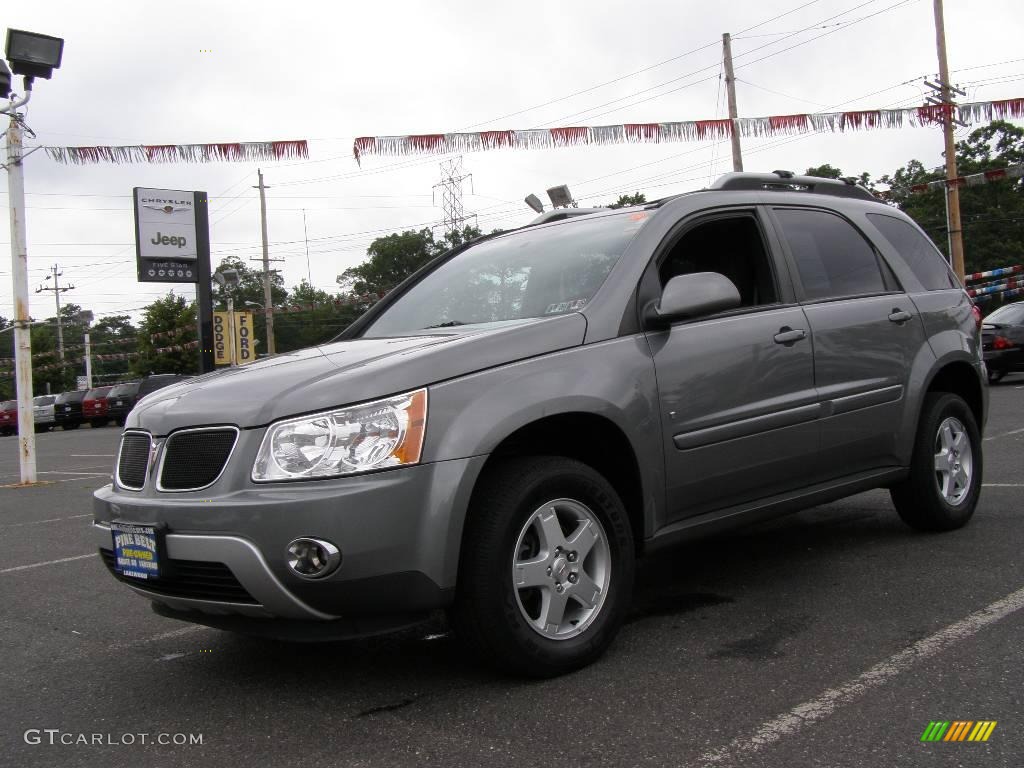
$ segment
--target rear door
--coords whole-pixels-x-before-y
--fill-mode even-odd
[[[822,480],[900,464],[898,445],[912,362],[925,344],[925,335],[919,312],[869,240],[850,221],[834,212],[815,208],[773,207],[772,212],[791,266],[799,299],[808,320],[814,343],[814,381],[822,409],[819,467]]]

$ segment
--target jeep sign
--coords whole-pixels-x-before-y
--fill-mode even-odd
[[[196,228],[193,192],[136,188],[134,190],[137,231],[138,254],[140,259],[185,261],[196,259]]]

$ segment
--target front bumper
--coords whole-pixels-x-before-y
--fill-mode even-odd
[[[404,615],[426,612],[449,604],[454,591],[463,522],[472,487],[486,457],[473,457],[332,480],[255,485],[238,476],[223,478],[204,492],[160,493],[151,487],[139,494],[106,486],[94,494],[94,531],[96,544],[108,560],[112,549],[110,520],[161,525],[166,529],[164,556],[170,561],[170,573],[188,573],[217,586],[233,577],[241,588],[202,591],[183,583],[122,579],[135,592],[171,610],[184,612],[178,618],[208,623],[216,617],[322,622],[357,616]],[[342,550],[342,564],[334,574],[319,580],[305,580],[291,571],[286,562],[287,543],[303,535],[326,539]],[[227,572],[209,571],[217,564],[223,564]]]

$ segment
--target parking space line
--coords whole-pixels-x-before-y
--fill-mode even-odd
[[[1024,484],[1004,483],[983,483],[983,487],[1004,487],[1015,488],[1024,487]]]
[[[83,514],[62,518],[57,518],[11,524],[0,525],[0,529],[18,527],[71,520],[89,517],[93,516],[90,514]]]
[[[49,561],[14,567],[0,570],[0,574],[2,574],[32,569],[44,566],[63,563],[80,560],[88,558],[96,557],[97,553],[77,556]]]
[[[72,454],[69,456],[74,457],[113,457],[115,454]]]
[[[983,440],[988,441],[1004,437],[1006,437],[1024,433],[1024,428],[1021,428],[1004,433],[987,437]]]
[[[763,724],[752,734],[737,738],[724,747],[707,751],[697,760],[700,765],[730,763],[745,756],[754,754],[788,736],[793,735],[808,725],[828,717],[837,709],[889,681],[919,662],[936,655],[957,643],[972,636],[985,627],[999,621],[1024,607],[1024,587],[969,616],[910,646],[879,663],[857,677],[835,688],[828,689],[818,696]]]

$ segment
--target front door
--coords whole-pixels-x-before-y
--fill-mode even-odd
[[[670,243],[658,265],[658,278],[662,286],[679,273],[714,271],[729,277],[739,290],[743,306],[727,313],[679,322],[667,329],[646,332],[656,370],[662,419],[669,523],[806,485],[811,474],[818,445],[818,412],[810,331],[803,309],[792,302],[769,255],[761,224],[753,211],[738,211],[695,222]]]

